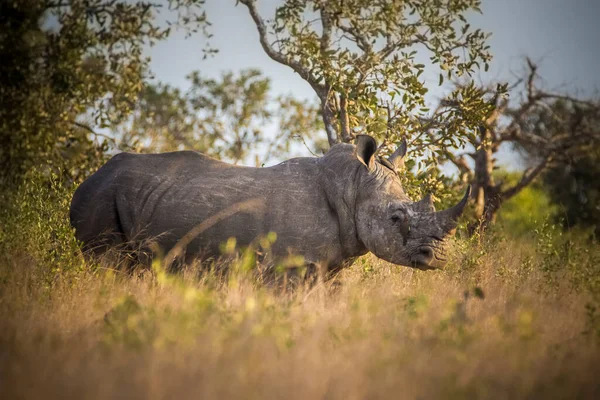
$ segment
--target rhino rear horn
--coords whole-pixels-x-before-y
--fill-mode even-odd
[[[377,144],[375,140],[371,136],[365,135],[357,135],[357,140],[356,144],[357,150],[357,158],[371,170],[372,164],[374,161],[374,156],[377,150]]]
[[[427,194],[424,198],[419,201],[415,203],[416,209],[420,211],[421,212],[435,212],[435,208],[433,203],[433,199],[431,194]]]
[[[469,185],[467,189],[465,194],[460,202],[454,206],[450,208],[436,213],[436,216],[440,224],[445,231],[449,232],[456,228],[458,220],[462,214],[470,196],[471,192],[471,186]]]
[[[400,144],[393,154],[388,158],[388,161],[393,165],[395,169],[398,169],[404,166],[404,158],[407,152],[407,143],[406,138],[403,138],[402,142]]]

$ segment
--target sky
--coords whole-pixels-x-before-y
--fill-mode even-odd
[[[492,33],[489,43],[494,58],[487,73],[479,73],[475,78],[483,83],[495,81],[513,81],[518,73],[524,71],[524,56],[528,57],[538,64],[543,88],[581,96],[590,96],[600,92],[600,0],[482,0],[482,15],[473,12],[467,17],[472,26]],[[315,95],[307,84],[287,67],[277,64],[266,55],[259,44],[256,28],[244,6],[235,6],[235,0],[207,0],[206,9],[208,17],[212,24],[211,33],[215,34],[210,44],[220,51],[215,57],[204,60],[202,50],[206,40],[197,35],[187,39],[183,32],[175,33],[146,52],[152,59],[151,68],[156,80],[184,89],[188,87],[185,76],[194,70],[200,70],[205,77],[218,77],[225,70],[237,71],[247,68],[258,68],[271,79],[273,94],[291,94],[302,99],[314,99]],[[268,19],[279,0],[257,0],[264,19]],[[501,164],[510,169],[517,169],[521,167],[518,159],[505,150],[501,157]],[[435,96],[437,88],[437,74],[433,74],[426,82]]]

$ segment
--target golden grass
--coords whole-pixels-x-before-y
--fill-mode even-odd
[[[192,271],[179,275],[149,274],[126,276],[110,272],[84,273],[53,282],[49,290],[38,267],[22,258],[0,265],[0,398],[149,399],[221,398],[350,399],[403,398],[600,398],[600,350],[591,337],[582,334],[586,327],[585,294],[570,289],[566,283],[552,290],[543,290],[545,277],[526,263],[530,248],[511,241],[499,241],[481,254],[474,248],[454,260],[455,267],[443,272],[423,272],[397,267],[368,256],[341,274],[337,281],[291,291],[260,285],[251,277],[236,273],[224,278],[207,275],[199,277]]]

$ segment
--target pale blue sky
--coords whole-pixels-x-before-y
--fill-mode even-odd
[[[473,14],[470,19],[471,25],[492,33],[489,43],[494,56],[489,73],[478,76],[484,83],[491,80],[512,80],[514,72],[523,71],[523,57],[528,56],[540,65],[540,72],[545,88],[565,91],[572,94],[589,95],[597,93],[600,88],[600,0],[484,0],[482,6],[483,15]],[[185,76],[197,68],[204,76],[217,77],[224,70],[236,71],[246,68],[259,68],[271,79],[274,93],[291,94],[301,98],[314,98],[314,94],[306,83],[289,69],[274,62],[265,55],[258,41],[258,34],[244,6],[235,6],[235,0],[207,0],[207,13],[212,24],[212,45],[220,50],[214,58],[202,61],[204,40],[200,36],[184,39],[183,33],[177,33],[149,50],[147,54],[152,57],[151,67],[156,79],[184,89],[187,85]],[[265,18],[271,17],[271,10],[278,0],[258,0]],[[435,96],[437,86],[437,74],[433,74],[429,87]],[[506,166],[516,163],[514,157],[504,157]]]

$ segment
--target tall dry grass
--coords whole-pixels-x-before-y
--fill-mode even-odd
[[[0,398],[66,399],[279,398],[375,399],[385,398],[600,398],[600,350],[590,328],[590,291],[576,289],[567,273],[541,268],[545,255],[534,242],[496,238],[459,240],[448,271],[424,272],[393,266],[368,255],[333,281],[289,291],[261,284],[252,274],[232,273],[226,276],[200,274],[192,268],[173,276],[159,270],[131,276],[111,271],[86,269],[70,275],[64,274],[47,281],[48,266],[35,262],[26,255],[6,258],[0,267]]]

